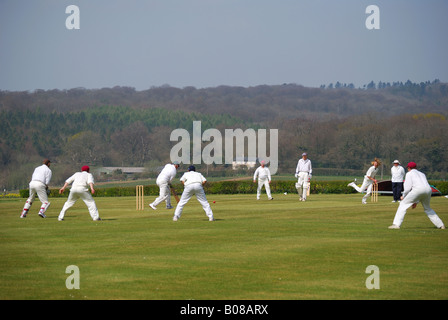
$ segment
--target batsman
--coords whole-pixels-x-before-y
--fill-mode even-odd
[[[175,162],[167,164],[165,166],[158,176],[156,182],[159,188],[159,196],[151,203],[148,205],[155,211],[158,204],[164,201],[166,202],[166,208],[169,209],[173,208],[171,205],[171,196],[170,192],[171,182],[177,174],[177,169],[179,168],[179,164],[176,160]]]
[[[302,158],[299,160],[296,168],[295,177],[298,178],[298,182],[295,185],[299,195],[301,201],[306,201],[308,188],[312,175],[312,166],[311,161],[308,157],[308,154],[306,152],[302,154]]]

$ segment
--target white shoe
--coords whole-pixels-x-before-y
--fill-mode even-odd
[[[392,225],[387,228],[389,229],[400,229],[400,227],[396,225],[392,224]]]
[[[367,204],[367,202],[366,201],[362,201],[362,204]]]
[[[393,200],[392,203],[396,203],[396,200]]]
[[[209,218],[209,221],[215,221],[215,219],[213,218]]]
[[[173,219],[173,221],[178,221],[178,217],[176,216],[174,216]]]
[[[20,218],[26,218],[27,214],[26,216],[26,213],[22,213],[24,214],[21,214]]]
[[[65,219],[61,218],[58,218],[58,221],[63,221]]]
[[[354,187],[355,183],[353,182],[352,182],[347,185],[347,186]]]
[[[44,213],[40,213],[39,211],[38,215],[42,218],[46,218],[45,214]]]
[[[438,229],[445,229],[445,226],[443,225]]]
[[[94,219],[92,220],[94,221],[101,221],[101,218],[99,217]]]
[[[153,206],[152,202],[151,204],[148,205],[154,210],[156,210],[158,209],[154,206]]]

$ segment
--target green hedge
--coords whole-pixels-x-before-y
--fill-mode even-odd
[[[257,184],[249,180],[233,181],[209,182],[204,187],[206,194],[255,194],[257,189]],[[357,193],[352,187],[347,187],[347,181],[312,181],[310,194],[344,194]],[[105,197],[136,196],[136,187],[118,187],[104,188],[96,187],[95,197]],[[272,193],[296,193],[295,181],[272,181],[271,186]],[[430,184],[434,185],[443,195],[448,194],[448,181],[430,181]],[[159,194],[159,188],[155,185],[144,186],[144,194],[156,196]],[[58,189],[50,189],[50,197],[68,197],[68,190],[64,194],[59,196]],[[184,187],[180,184],[174,184],[175,189],[180,196]],[[19,191],[22,198],[27,198],[29,194],[28,188]]]

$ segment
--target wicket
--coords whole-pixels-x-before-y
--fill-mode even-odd
[[[378,185],[377,183],[373,183],[372,187],[372,191],[371,200],[373,202],[378,202]]]
[[[137,185],[136,188],[136,210],[144,210],[144,186],[142,185]]]

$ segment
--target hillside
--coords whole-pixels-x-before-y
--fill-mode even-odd
[[[0,186],[9,190],[26,186],[32,170],[45,156],[53,159],[56,184],[62,181],[82,164],[94,166],[146,166],[150,170],[168,161],[170,150],[175,143],[170,141],[170,133],[177,128],[184,128],[191,132],[192,121],[201,121],[202,129],[215,128],[221,131],[232,128],[274,128],[279,130],[279,172],[288,174],[294,171],[299,156],[304,150],[309,153],[317,174],[344,175],[362,172],[373,157],[383,158],[387,171],[390,162],[397,158],[404,162],[412,160],[417,162],[434,178],[446,178],[448,151],[446,136],[448,125],[448,85],[437,81],[416,84],[409,82],[403,83],[368,85],[362,89],[340,84],[311,88],[290,84],[274,86],[238,87],[223,86],[203,89],[188,87],[182,89],[166,86],[140,91],[126,87],[119,87],[90,90],[79,88],[67,90],[37,90],[33,92],[0,92]],[[215,165],[206,169],[219,172],[230,171],[225,165]]]
[[[167,85],[139,91],[129,87],[119,87],[87,90],[83,88],[77,88],[66,90],[37,90],[33,92],[16,92],[0,91],[0,110],[15,111],[33,110],[39,107],[42,112],[55,112],[62,113],[79,111],[94,107],[105,106],[126,106],[139,109],[158,108],[210,114],[228,114],[246,121],[266,122],[278,118],[297,118],[309,117],[320,119],[326,116],[344,117],[374,112],[379,113],[384,117],[406,113],[412,114],[424,112],[447,113],[448,97],[448,84],[436,81],[417,84],[412,82],[387,84],[382,83],[366,85],[366,89],[357,89],[338,83],[319,88],[309,88],[293,84],[288,84],[273,86],[262,85],[248,88],[223,86],[213,88],[197,89],[193,87],[175,88]]]

